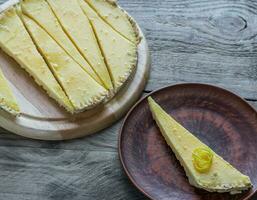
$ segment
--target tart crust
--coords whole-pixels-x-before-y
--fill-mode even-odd
[[[20,109],[16,99],[11,90],[8,83],[1,70],[0,68],[0,108],[1,108],[7,112],[13,115],[14,116],[18,116],[20,113]]]

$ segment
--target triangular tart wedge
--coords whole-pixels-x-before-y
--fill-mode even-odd
[[[22,1],[21,2],[21,8],[23,13],[32,19],[36,22],[62,47],[80,66],[99,83],[103,84],[99,77],[97,75],[88,63],[83,57],[69,38],[65,33],[62,28],[58,21],[53,12],[46,1],[44,0],[24,0]]]
[[[20,109],[16,99],[13,94],[9,85],[1,70],[0,71],[0,108],[11,114],[15,116],[18,116],[20,113]]]
[[[138,42],[138,32],[132,20],[124,11],[120,9],[115,0],[85,0],[99,15],[102,19],[123,36],[135,44]]]
[[[148,100],[150,108],[152,115],[158,126],[167,143],[175,154],[177,159],[179,160],[185,171],[191,185],[206,190],[210,192],[229,192],[232,194],[239,193],[252,187],[252,185],[249,177],[243,174],[236,169],[230,164],[218,155],[211,149],[186,129],[173,118],[162,109],[150,96]]]
[[[77,113],[92,108],[101,103],[105,100],[108,95],[108,91],[103,87],[99,84],[80,67],[46,32],[36,23],[25,15],[22,15],[22,18],[27,28],[39,50],[47,62],[50,68],[69,98]]]
[[[92,28],[89,21],[82,11],[77,1],[78,0],[47,0],[47,1],[58,19],[60,23],[65,31],[84,57],[95,71],[101,79],[105,86],[108,90],[112,90],[113,88],[112,82],[107,68],[104,59],[102,55]]]
[[[93,27],[99,43],[101,47],[103,53],[114,84],[115,90],[118,91],[121,87],[128,79],[133,73],[136,68],[137,60],[137,45],[131,42],[123,37],[104,21],[84,0],[79,0],[82,9],[89,19]]]
[[[0,14],[0,47],[20,65],[24,69],[32,76],[37,83],[45,89],[49,96],[56,100],[58,103],[72,113],[74,112],[74,108],[58,83],[42,57],[36,48],[31,38],[19,17],[16,12],[14,8],[10,8],[10,9]]]

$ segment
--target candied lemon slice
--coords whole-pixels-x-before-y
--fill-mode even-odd
[[[213,155],[212,151],[208,148],[202,147],[195,149],[192,154],[193,162],[194,166],[197,171],[201,173],[208,172],[212,165]]]

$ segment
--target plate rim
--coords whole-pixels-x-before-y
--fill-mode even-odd
[[[134,179],[128,169],[123,159],[122,148],[122,140],[123,130],[127,121],[129,117],[136,107],[150,96],[153,94],[166,89],[169,88],[181,86],[204,86],[211,87],[215,89],[221,90],[231,95],[236,97],[241,100],[241,101],[247,105],[257,113],[257,109],[255,108],[250,104],[243,98],[234,92],[228,89],[226,89],[222,87],[210,84],[205,83],[191,82],[188,82],[184,83],[180,83],[168,85],[159,88],[154,90],[143,97],[136,102],[126,115],[119,130],[118,139],[118,149],[119,159],[122,166],[122,167],[131,183],[143,194],[151,200],[156,200],[141,187]],[[257,187],[254,191],[249,194],[244,194],[240,200],[250,200],[250,199],[253,195],[257,193]]]

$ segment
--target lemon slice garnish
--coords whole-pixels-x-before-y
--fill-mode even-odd
[[[198,172],[203,173],[208,172],[212,165],[213,155],[212,151],[209,148],[205,147],[201,147],[194,149],[194,150],[192,154],[193,162],[193,164],[195,168]]]

